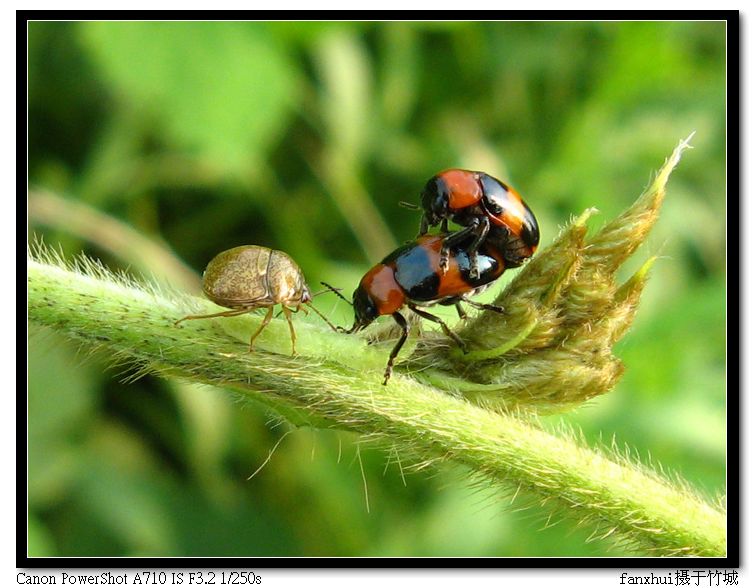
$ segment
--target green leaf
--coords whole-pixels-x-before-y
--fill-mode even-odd
[[[28,534],[27,553],[29,557],[48,557],[57,555],[54,540],[49,531],[38,518],[29,514],[28,521]]]
[[[78,469],[77,447],[83,431],[87,429],[94,408],[96,388],[100,379],[92,367],[83,363],[81,357],[77,357],[69,342],[61,339],[50,332],[35,328],[29,356],[28,432],[29,448],[29,502],[32,507],[53,504],[67,492]]]
[[[240,173],[250,168],[272,143],[286,122],[289,105],[294,102],[294,72],[284,53],[271,40],[262,28],[245,23],[155,22],[95,22],[81,24],[82,39],[116,95],[156,118],[167,139],[183,148],[196,151],[227,171]]]

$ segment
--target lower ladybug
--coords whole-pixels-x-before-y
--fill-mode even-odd
[[[476,260],[478,251],[484,240],[489,239],[503,254],[508,267],[517,267],[534,254],[540,241],[539,227],[535,216],[516,190],[497,179],[483,172],[458,169],[448,169],[432,177],[426,184],[421,194],[421,207],[423,214],[420,225],[420,235],[426,234],[429,227],[441,224],[441,233],[447,233],[449,220],[465,228],[446,237],[441,254],[441,269],[445,272],[451,248],[471,235],[476,237],[468,243],[468,251],[472,258],[472,274],[478,274],[480,269]]]
[[[476,308],[503,312],[502,307],[470,301],[468,297],[481,292],[492,282],[502,275],[507,266],[502,254],[489,244],[483,243],[477,254],[477,266],[479,271],[473,274],[469,245],[473,237],[468,234],[466,239],[451,245],[446,271],[441,271],[441,252],[449,235],[425,235],[398,248],[365,274],[353,295],[355,322],[351,329],[343,331],[350,333],[358,332],[383,315],[391,315],[401,329],[402,334],[390,354],[385,371],[383,385],[387,384],[392,372],[393,364],[408,335],[409,327],[405,318],[399,311],[406,306],[419,316],[439,324],[446,335],[453,339],[466,352],[466,345],[446,324],[442,319],[420,308],[432,304],[455,305],[461,317],[465,316],[459,302],[463,301]],[[325,284],[339,294],[335,289]]]

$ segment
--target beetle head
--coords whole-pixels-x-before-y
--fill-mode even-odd
[[[365,289],[361,285],[354,291],[353,298],[353,304],[355,316],[355,322],[350,332],[356,332],[364,328],[374,321],[379,315],[377,307],[374,301],[369,295]]]
[[[301,303],[309,303],[311,302],[313,297],[307,285],[305,283],[302,287],[301,299]]]
[[[426,184],[421,194],[421,205],[429,225],[433,226],[438,224],[448,215],[449,195],[449,190],[445,181],[440,176],[434,176]]]

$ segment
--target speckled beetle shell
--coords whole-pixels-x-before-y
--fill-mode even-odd
[[[308,302],[311,297],[300,268],[286,253],[259,246],[240,246],[220,253],[210,261],[203,275],[203,289],[206,296],[218,305],[230,308],[254,308],[271,306],[277,304],[293,306]]]
[[[290,315],[301,310],[307,312],[303,305],[307,305],[334,330],[338,329],[311,304],[312,297],[299,267],[288,255],[283,252],[263,247],[250,245],[241,246],[222,252],[210,261],[203,275],[203,292],[212,302],[231,310],[205,315],[190,315],[176,321],[176,325],[186,320],[238,316],[260,308],[268,308],[267,313],[257,330],[251,335],[249,348],[252,352],[255,339],[271,321],[275,304],[279,304],[289,326],[292,345],[292,354],[296,355],[296,335]]]

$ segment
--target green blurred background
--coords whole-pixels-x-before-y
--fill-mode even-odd
[[[544,246],[571,216],[595,205],[597,227],[632,202],[680,139],[698,132],[671,180],[660,219],[647,244],[623,268],[627,277],[650,255],[660,253],[633,327],[616,348],[627,369],[619,387],[579,410],[544,420],[577,424],[592,445],[614,439],[680,475],[707,496],[718,497],[725,488],[725,24],[713,22],[551,23],[82,23],[38,22],[29,24],[29,117],[30,233],[72,257],[82,251],[112,267],[195,291],[204,264],[221,250],[245,243],[285,250],[299,262],[311,285],[325,279],[350,292],[366,269],[418,230],[418,214],[398,207],[398,200],[416,201],[425,181],[444,167],[482,169],[516,186],[539,218]],[[319,430],[295,430],[284,439],[263,471],[247,481],[288,428],[260,408],[221,390],[147,377],[124,382],[130,371],[36,326],[29,344],[29,555],[587,556],[632,554],[605,540],[585,541],[591,533],[564,519],[548,529],[538,506],[526,495],[513,508],[502,489],[472,483],[466,470],[450,464],[404,477],[394,455],[362,447],[361,454],[369,496],[368,514],[354,436]],[[348,307],[324,296],[316,304],[341,324],[349,323]]]

